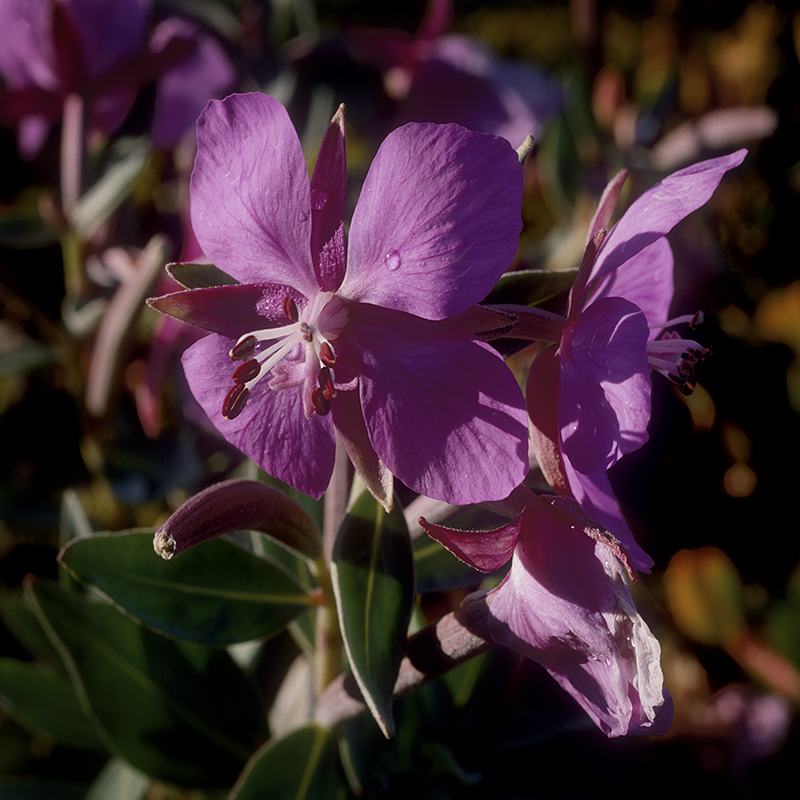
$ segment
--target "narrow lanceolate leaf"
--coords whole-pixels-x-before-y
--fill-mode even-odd
[[[281,739],[271,741],[255,754],[243,772],[231,795],[229,800],[316,800],[320,798],[335,798],[340,785],[336,753],[336,738],[334,733],[312,724],[296,730]]]
[[[258,727],[259,703],[253,686],[224,650],[169,639],[148,630],[106,602],[91,601],[60,589],[51,582],[37,581],[28,586],[28,596],[38,616],[61,653],[81,703],[114,751],[137,769],[157,779],[189,787],[230,786],[251,753],[250,746]]]
[[[85,715],[72,685],[68,678],[51,670],[10,658],[2,658],[0,662],[0,705],[23,726],[49,735],[59,743],[79,748],[103,751],[105,747],[98,734]]]
[[[563,293],[565,298],[575,279],[577,273],[576,269],[559,271],[537,270],[525,270],[504,273],[501,277],[484,302],[489,305],[496,304],[511,304],[518,305],[539,306]]]
[[[393,735],[392,695],[404,649],[414,594],[414,568],[411,544],[402,509],[396,506],[390,515],[371,495],[364,492],[350,509],[340,529],[333,551],[332,576],[342,634],[352,669],[366,702],[383,733],[388,737]]]
[[[146,625],[171,636],[209,644],[224,645],[269,636],[279,631],[298,615],[312,606],[311,593],[288,570],[274,561],[261,558],[230,541],[219,539],[209,541],[188,551],[179,558],[166,561],[153,553],[153,531],[101,535],[73,540],[60,552],[60,562],[79,580],[93,585]]]

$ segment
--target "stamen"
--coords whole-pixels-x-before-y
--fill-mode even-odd
[[[235,361],[245,358],[253,354],[258,341],[255,335],[251,334],[247,334],[240,338],[229,352],[231,359]]]
[[[336,396],[336,390],[334,385],[332,371],[327,367],[323,367],[320,371],[318,378],[319,387],[322,391],[325,398],[329,400]]]
[[[240,384],[245,384],[257,377],[261,370],[261,365],[257,359],[253,358],[247,361],[242,363],[237,366],[232,375],[233,383]]]
[[[314,409],[319,416],[324,416],[328,414],[330,410],[330,399],[326,396],[321,388],[317,387],[311,393],[311,402]]]
[[[243,410],[250,393],[250,391],[243,383],[237,383],[228,390],[223,401],[222,410],[222,416],[233,421]]]
[[[334,367],[336,363],[336,356],[332,347],[328,341],[323,341],[319,347],[318,356],[320,361],[327,367]]]
[[[299,322],[299,312],[296,304],[292,298],[288,296],[284,296],[282,303],[282,309],[284,316],[294,322]]]

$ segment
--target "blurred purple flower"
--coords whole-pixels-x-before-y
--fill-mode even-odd
[[[477,40],[466,35],[446,34],[452,15],[452,0],[431,0],[425,17],[417,33],[412,35],[402,31],[365,28],[348,31],[347,38],[356,57],[375,66],[382,72],[385,92],[398,103],[395,123],[400,125],[410,121],[442,123],[455,122],[473,130],[491,133],[508,139],[514,147],[519,147],[528,135],[538,138],[547,120],[563,108],[563,90],[557,81],[545,71],[527,63],[501,60]]]
[[[700,163],[670,175],[637,199],[608,234],[604,234],[625,176],[618,176],[606,191],[591,226],[586,252],[571,293],[569,311],[558,348],[544,351],[535,361],[528,380],[528,411],[536,429],[552,440],[551,452],[542,459],[554,466],[560,456],[579,474],[603,473],[625,454],[638,448],[648,439],[647,428],[650,417],[650,370],[661,372],[683,390],[691,390],[695,364],[708,353],[701,345],[670,332],[660,335],[663,328],[696,320],[692,315],[669,320],[668,314],[674,291],[672,253],[665,235],[682,219],[708,201],[725,172],[741,163],[747,151],[741,150],[730,155]],[[548,402],[545,393],[554,389],[558,402]]]
[[[192,391],[220,433],[268,472],[316,498],[326,490],[333,470],[335,429],[369,489],[388,505],[391,501],[391,473],[419,493],[458,504],[504,498],[523,480],[527,470],[526,424],[522,394],[498,353],[447,319],[482,299],[514,257],[521,221],[522,170],[516,155],[505,140],[452,125],[408,125],[389,134],[373,161],[352,220],[347,248],[344,233],[346,176],[344,116],[340,109],[324,137],[310,184],[303,152],[285,109],[273,98],[253,93],[211,102],[198,122],[198,155],[191,185],[192,225],[205,254],[240,284],[184,291],[150,301],[154,308],[214,332],[188,349],[183,362]]]
[[[511,569],[501,584],[486,595],[490,615],[489,630],[495,641],[541,664],[578,703],[607,736],[666,733],[672,722],[672,698],[663,686],[659,644],[636,609],[624,573],[633,574],[627,555],[614,538],[590,521],[571,498],[536,497],[516,520],[492,531],[458,531],[419,520],[426,531],[458,557],[480,571],[493,571],[511,559]]]
[[[235,75],[219,47],[196,24],[177,20],[165,20],[148,44],[146,37],[150,13],[150,0],[0,0],[0,30],[6,35],[0,50],[0,68],[6,83],[0,94],[0,120],[18,126],[20,151],[27,156],[34,156],[43,144],[51,123],[62,116],[65,99],[74,94],[86,100],[89,129],[106,133],[117,127],[127,114],[141,86],[160,77],[170,75],[158,92],[158,104],[178,108],[175,121],[160,120],[155,135],[161,142],[168,131],[171,144],[176,137],[175,125],[191,126],[209,97],[230,89]]]

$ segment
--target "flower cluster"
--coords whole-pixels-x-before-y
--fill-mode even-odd
[[[536,357],[527,380],[526,400],[501,356],[466,323],[513,260],[521,225],[522,167],[508,141],[451,124],[407,124],[386,137],[366,177],[346,234],[345,111],[339,109],[326,133],[310,181],[299,141],[283,106],[268,96],[248,93],[209,103],[198,122],[198,152],[191,184],[192,223],[201,249],[231,281],[150,299],[154,308],[210,332],[187,350],[182,361],[192,392],[220,433],[272,475],[317,498],[325,492],[332,475],[337,436],[367,488],[389,510],[393,503],[393,475],[415,493],[456,505],[502,501],[519,512],[513,521],[492,531],[461,532],[422,520],[424,530],[477,570],[492,571],[511,561],[506,579],[486,597],[491,638],[541,663],[607,735],[666,732],[671,720],[671,700],[663,685],[657,641],[633,605],[626,577],[653,564],[629,533],[605,471],[648,439],[651,371],[662,373],[683,392],[692,389],[694,366],[709,353],[702,345],[665,329],[699,322],[699,315],[668,318],[673,294],[673,257],[665,234],[709,199],[725,172],[743,161],[744,150],[676,172],[641,196],[609,231],[624,174],[611,182],[592,222],[565,319],[546,318],[556,344]],[[529,469],[528,430],[537,465],[557,495],[536,497],[522,486]],[[522,336],[536,308],[493,306],[509,322],[501,335]]]

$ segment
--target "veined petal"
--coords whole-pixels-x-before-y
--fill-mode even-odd
[[[458,558],[479,571],[488,572],[498,569],[508,562],[514,552],[519,534],[521,516],[511,522],[498,528],[484,531],[462,531],[427,522],[424,518],[420,518],[419,523],[429,536],[439,542]]]
[[[615,496],[606,472],[584,474],[576,471],[567,460],[564,465],[570,492],[588,516],[595,520],[618,539],[630,556],[634,568],[642,572],[649,573],[654,563],[653,559],[639,546],[625,520]]]
[[[390,133],[380,148],[366,178],[354,215],[349,235],[348,270],[339,294],[350,299],[412,313],[428,319],[440,319],[461,313],[484,298],[514,258],[521,226],[522,168],[508,141],[491,135],[469,131],[457,125],[408,124]]]
[[[316,498],[322,496],[330,481],[334,460],[334,433],[331,418],[316,415],[307,420],[304,415],[301,387],[276,390],[270,388],[267,380],[260,380],[254,387],[242,412],[233,420],[223,417],[221,411],[224,397],[231,385],[232,362],[228,353],[236,340],[213,334],[197,342],[185,352],[182,361],[191,391],[217,429],[232,444],[253,460],[267,473]]]
[[[648,439],[647,426],[650,416],[650,377],[646,351],[646,344],[649,332],[644,315],[635,305],[621,298],[604,298],[591,304],[565,332],[561,347],[561,378],[559,398],[559,422],[562,453],[580,473],[604,472],[624,454],[639,448]]]
[[[340,106],[333,118],[323,139],[311,179],[312,231],[311,250],[319,286],[324,291],[336,292],[344,277],[346,264],[344,225],[344,216],[346,201],[346,166],[344,106]]]
[[[674,294],[674,260],[671,248],[666,237],[661,237],[602,278],[592,293],[589,304],[603,297],[622,297],[639,307],[644,313],[648,324],[663,323],[669,319],[669,312]],[[661,334],[658,329],[651,332],[651,338]]]
[[[290,287],[273,284],[238,284],[225,286],[192,289],[148,299],[148,305],[160,312],[198,327],[236,339],[244,333],[269,327],[270,323],[286,321],[282,309],[283,298],[288,296],[301,308],[307,303],[306,299],[298,292]]]
[[[319,290],[311,257],[311,202],[307,167],[297,135],[285,109],[273,97],[252,93],[210,101],[198,121],[198,150],[191,182],[191,212],[193,228],[205,255],[221,269],[242,283],[276,282],[293,286],[309,297]]]
[[[635,200],[607,236],[598,254],[591,272],[590,281],[594,281],[623,264],[643,249],[666,234],[679,222],[708,201],[727,171],[741,164],[748,152],[743,149],[729,155],[701,162],[674,173],[658,183]]]
[[[672,714],[671,700],[663,687],[663,677],[659,662],[660,646],[634,607],[622,567],[606,545],[587,537],[579,526],[571,527],[549,513],[543,497],[528,507],[522,519],[521,534],[507,579],[489,595],[490,631],[496,641],[540,663],[581,706],[608,737],[634,733],[663,733],[668,729]]]
[[[433,322],[391,310],[352,304],[347,335],[357,357],[362,408],[372,444],[389,470],[409,487],[429,497],[458,505],[505,498],[524,479],[528,468],[526,422],[522,395],[509,369],[498,354],[460,328],[445,321]]]

